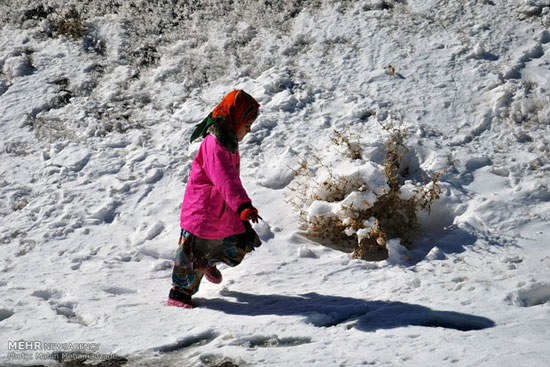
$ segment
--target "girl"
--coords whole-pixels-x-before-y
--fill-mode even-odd
[[[203,275],[210,281],[217,284],[222,281],[222,276],[215,264],[220,261],[230,266],[237,266],[246,254],[262,244],[248,221],[256,223],[261,219],[242,185],[239,174],[239,157],[238,143],[247,135],[258,115],[260,106],[254,98],[242,90],[233,90],[222,101],[195,129],[191,137],[191,142],[201,135],[204,139],[193,162],[182,205],[180,225],[182,229],[178,247],[175,255],[172,282],[173,286],[170,291],[167,306],[194,308],[191,298],[198,290]]]

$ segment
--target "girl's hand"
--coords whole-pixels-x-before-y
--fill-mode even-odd
[[[241,220],[246,221],[250,220],[254,223],[259,223],[257,222],[261,219],[263,220],[261,216],[259,216],[258,211],[256,208],[252,207],[251,208],[247,208],[242,210],[240,214],[240,216]]]

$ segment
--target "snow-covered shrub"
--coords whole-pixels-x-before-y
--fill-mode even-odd
[[[368,260],[382,260],[388,257],[386,242],[391,239],[397,239],[401,244],[410,249],[418,229],[417,214],[419,210],[430,211],[432,203],[439,198],[443,190],[438,183],[441,174],[437,173],[419,182],[405,181],[406,169],[402,164],[404,155],[407,150],[405,143],[406,135],[404,130],[388,125],[384,127],[390,134],[385,146],[385,159],[383,165],[364,160],[358,152],[362,151],[351,143],[352,137],[336,132],[331,139],[338,147],[341,152],[342,147],[348,151],[343,154],[346,160],[338,162],[338,172],[334,166],[325,164],[323,158],[315,156],[309,161],[303,161],[296,173],[296,178],[291,188],[295,195],[289,200],[298,209],[302,224],[308,237],[329,247],[348,252],[353,252],[353,257]]]

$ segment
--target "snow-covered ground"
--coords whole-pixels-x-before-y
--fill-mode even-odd
[[[54,24],[63,17],[65,6],[54,10],[37,6],[38,1],[0,1],[0,292],[0,364],[5,365],[55,365],[51,353],[92,348],[91,362],[102,354],[124,357],[130,366],[337,366],[382,365],[431,366],[548,366],[550,362],[550,74],[550,3],[546,0],[421,0],[192,2],[172,9],[167,2],[113,1],[74,2],[87,27],[83,35],[74,39],[56,35]],[[390,118],[407,128],[411,179],[425,172],[444,172],[440,181],[445,192],[430,214],[421,216],[422,232],[410,252],[391,240],[389,260],[369,263],[312,242],[301,235],[297,210],[288,203],[295,170],[314,153],[329,160],[336,171],[350,168],[331,141],[332,131],[349,129],[359,135],[364,154],[357,167],[381,167],[387,133],[380,126]],[[187,143],[194,127],[230,90],[244,88],[262,103],[261,116],[241,146],[243,183],[265,221],[256,227],[265,243],[236,268],[220,267],[225,279],[220,286],[204,281],[197,296],[201,307],[187,311],[163,306],[170,286],[171,258],[179,237],[179,211],[191,163],[200,143]],[[38,341],[34,349],[17,349],[15,341]],[[45,343],[88,343],[83,345],[49,345]]]

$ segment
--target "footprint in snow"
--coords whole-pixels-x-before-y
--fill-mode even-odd
[[[117,209],[122,203],[118,201],[112,201],[103,205],[96,210],[90,217],[94,219],[100,222],[103,222],[109,224],[113,222],[117,214]]]
[[[0,80],[0,96],[6,92],[9,88],[9,87],[6,80]]]
[[[191,347],[201,346],[209,343],[218,337],[218,334],[212,331],[213,330],[209,330],[202,333],[195,335],[191,335],[183,337],[175,342],[168,344],[159,346],[152,349],[153,351],[161,353],[167,353],[177,351]]]
[[[76,304],[75,302],[59,302],[59,300],[62,296],[62,292],[58,290],[54,289],[48,289],[44,290],[39,290],[35,291],[30,295],[32,296],[40,298],[48,302],[56,313],[57,314],[66,317],[69,322],[81,324],[86,326],[86,324],[79,315],[75,312]]]
[[[2,308],[0,310],[0,322],[1,322],[9,318],[15,314],[13,310]]]
[[[51,289],[47,289],[45,290],[39,290],[35,291],[30,295],[32,296],[40,298],[47,301],[51,299],[58,299],[61,297],[61,293],[59,290]]]
[[[62,302],[60,303],[52,303],[52,307],[58,315],[63,316],[67,318],[68,322],[73,323],[77,323],[85,326],[87,325],[79,315],[75,311],[76,303],[72,302]]]
[[[104,292],[117,296],[119,295],[132,294],[136,294],[137,292],[138,291],[127,288],[114,286],[112,287],[108,287],[103,289]]]
[[[244,346],[250,348],[259,348],[282,347],[286,347],[297,346],[305,344],[311,343],[311,338],[289,337],[280,338],[276,335],[268,336],[258,335],[238,339],[231,345]]]
[[[161,180],[163,178],[164,174],[162,170],[157,168],[147,173],[147,174],[144,179],[144,182],[148,184],[154,184]]]

